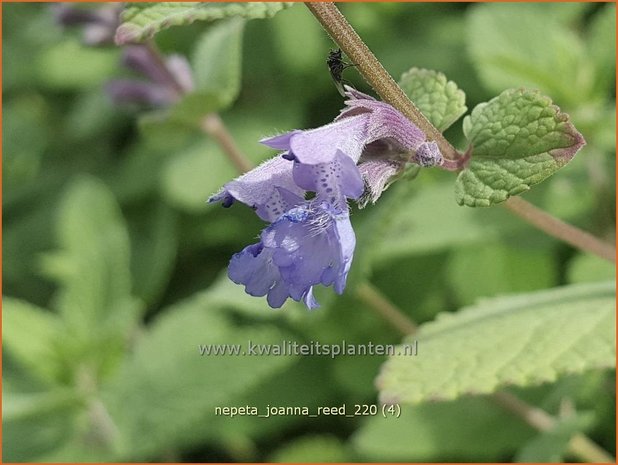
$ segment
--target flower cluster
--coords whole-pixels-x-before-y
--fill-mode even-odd
[[[228,271],[231,281],[244,285],[247,293],[254,296],[266,296],[270,307],[280,308],[288,297],[303,302],[311,309],[319,306],[313,295],[313,287],[317,285],[332,286],[339,295],[344,290],[355,247],[355,236],[351,225],[347,200],[352,199],[365,203],[369,200],[375,202],[391,178],[402,170],[406,163],[415,163],[422,166],[442,165],[443,159],[435,142],[427,141],[424,133],[393,107],[346,86],[346,105],[334,122],[320,128],[304,131],[296,130],[260,142],[283,153],[227,184],[209,200],[229,208],[236,200],[251,206],[260,218],[271,224],[261,233],[259,242],[249,246],[232,257]]]
[[[166,107],[176,102],[186,93],[190,93],[194,87],[192,71],[189,62],[182,55],[172,55],[163,59],[156,54],[150,47],[143,45],[132,45],[124,48],[122,62],[125,67],[139,75],[141,79],[130,78],[126,79],[116,79],[107,83],[106,90],[115,104],[129,104],[144,105],[154,107]]]
[[[108,4],[95,8],[91,8],[77,7],[69,3],[57,3],[52,5],[55,21],[60,25],[64,27],[70,27],[77,26],[82,27],[82,40],[85,45],[92,46],[99,46],[112,45],[114,42],[114,35],[117,28],[120,24],[120,12],[122,8],[122,4]]]
[[[114,79],[106,83],[106,91],[113,102],[118,105],[124,104],[164,108],[175,103],[194,89],[192,68],[186,58],[176,54],[166,57],[161,56],[151,45],[129,45],[123,49],[122,65],[140,77],[130,78]],[[97,8],[78,7],[67,3],[53,4],[53,10],[56,22],[63,27],[79,27],[82,31],[82,40],[85,45],[95,47],[113,45],[116,31],[120,24],[121,4],[104,5]]]

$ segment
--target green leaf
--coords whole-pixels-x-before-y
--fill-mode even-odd
[[[329,463],[337,463],[346,462],[349,460],[341,440],[334,436],[320,436],[314,435],[312,436],[305,436],[294,440],[277,449],[277,451],[269,457],[268,462],[277,463],[306,463],[310,462]]]
[[[231,18],[231,19],[215,24],[204,33],[198,40],[193,55],[192,64],[196,89],[197,92],[216,95],[219,100],[220,109],[229,105],[237,96],[240,89],[242,38],[245,21],[239,18]]]
[[[555,426],[549,430],[541,433],[526,443],[518,452],[515,457],[514,461],[522,463],[557,463],[564,462],[569,448],[569,443],[572,437],[586,428],[592,421],[592,415],[577,415],[560,421]]]
[[[458,248],[452,252],[448,266],[449,281],[453,287],[460,304],[470,304],[480,297],[492,296],[507,293],[522,292],[548,288],[557,285],[555,273],[555,257],[550,254],[543,248],[526,247],[521,244],[509,245],[488,241],[476,246]]]
[[[559,376],[615,366],[615,291],[613,283],[575,285],[534,293],[490,299],[455,313],[445,313],[432,322],[421,326],[416,338],[418,342],[418,356],[394,355],[383,366],[378,382],[381,400],[386,403],[414,403],[440,399],[454,399],[466,394],[487,394],[507,385],[527,386],[555,381]]]
[[[2,457],[4,462],[37,462],[42,455],[50,453],[62,446],[72,434],[74,418],[79,406],[79,402],[72,391],[62,389],[46,392],[29,393],[7,392],[3,388],[3,446]]]
[[[458,176],[455,187],[456,200],[459,204],[473,207],[488,206],[505,201],[510,196],[521,194],[548,177],[571,160],[576,153],[585,143],[584,138],[569,121],[569,117],[539,92],[522,89],[510,89],[486,103],[479,104],[464,120],[463,127],[465,135],[473,149],[472,158],[469,164]]]
[[[41,54],[37,62],[37,73],[44,84],[50,87],[62,90],[87,89],[101,85],[112,76],[118,68],[119,50],[88,48],[80,43],[75,39],[70,39],[54,45]]]
[[[614,40],[607,40],[616,36],[616,8],[615,4],[606,4],[604,8],[595,15],[593,19],[588,32],[587,49],[587,53],[592,59],[596,68],[595,90],[601,94],[607,93],[613,86],[616,65],[615,61],[616,53],[616,45]]]
[[[116,32],[116,44],[121,45],[129,43],[140,42],[152,37],[157,33],[172,26],[179,26],[191,24],[195,21],[212,21],[228,17],[237,16],[249,19],[266,18],[274,16],[280,10],[290,5],[282,2],[257,2],[244,4],[236,2],[219,3],[201,2],[161,2],[159,3],[129,3],[121,15],[122,23]]]
[[[380,208],[374,212],[379,216],[381,210],[387,210],[389,215],[374,223],[363,221],[357,229],[358,240],[367,242],[367,250],[359,252],[370,254],[371,261],[378,264],[387,263],[403,256],[430,253],[464,245],[488,241],[500,237],[504,232],[515,230],[522,227],[521,222],[517,222],[506,212],[496,209],[479,211],[459,208],[452,200],[452,183],[441,182],[418,187],[410,183],[398,183],[387,192]]]
[[[313,16],[307,14],[307,10],[303,8],[288,8],[276,16],[268,25],[273,34],[273,38],[277,44],[275,51],[279,56],[279,61],[285,64],[286,78],[302,74],[315,76],[317,65],[324,75],[326,69],[325,58],[325,51],[330,44],[327,42],[328,37]],[[302,55],[299,51],[299,46],[302,46]]]
[[[55,297],[55,305],[70,336],[64,342],[78,352],[76,358],[87,356],[81,352],[86,349],[92,357],[98,359],[109,351],[117,351],[136,320],[140,306],[131,296],[129,236],[119,208],[111,192],[102,182],[90,177],[82,177],[72,183],[65,194],[60,208],[57,229],[60,250],[44,257],[43,265],[47,275],[56,280],[60,287]]]
[[[583,42],[567,26],[553,8],[547,8],[543,5],[527,4],[505,4],[479,4],[470,9],[467,21],[467,40],[469,52],[483,82],[492,92],[500,92],[506,88],[520,86],[537,88],[559,101],[569,105],[586,101],[590,83],[590,73],[586,67]],[[568,5],[560,4],[568,9]]]
[[[130,223],[130,231],[132,247],[131,267],[134,285],[134,294],[150,304],[159,299],[169,281],[175,262],[178,242],[177,233],[177,219],[171,208],[164,203],[159,201],[151,207],[138,213],[134,213],[134,217],[137,221]]]
[[[49,381],[57,379],[60,361],[58,357],[57,346],[61,333],[61,322],[56,315],[46,310],[21,300],[3,296],[2,306],[3,348],[27,368],[30,372],[37,373],[41,378]]]
[[[568,270],[567,275],[569,283],[597,282],[603,280],[615,279],[616,275],[616,266],[612,263],[591,254],[581,254],[574,257],[568,265]]]
[[[208,198],[220,188],[223,184],[237,176],[237,172],[231,163],[214,142],[207,140],[197,144],[178,154],[166,164],[162,178],[163,193],[172,204],[182,209],[193,213],[203,211],[209,208],[207,202]]]
[[[354,449],[364,461],[397,462],[477,462],[500,461],[513,452],[525,441],[533,436],[533,430],[488,399],[481,397],[471,397],[449,402],[429,403],[413,407],[403,406],[399,418],[377,416],[369,419],[351,438]]]
[[[404,73],[400,79],[399,84],[409,98],[439,131],[443,132],[465,113],[467,109],[465,102],[465,93],[452,81],[448,81],[444,74],[433,70],[421,69],[415,67]]]
[[[266,379],[293,362],[293,357],[262,356],[200,356],[199,344],[241,344],[246,351],[249,340],[256,344],[278,343],[291,337],[270,325],[235,326],[216,310],[208,294],[204,293],[164,310],[141,337],[114,382],[110,384],[102,396],[119,431],[120,441],[117,445],[122,459],[131,459],[152,457],[174,448],[204,443],[208,436],[204,437],[202,423],[208,423],[215,418],[215,406],[238,406],[238,400],[258,383]]]

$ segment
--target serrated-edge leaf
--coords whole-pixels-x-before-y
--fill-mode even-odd
[[[509,89],[488,102],[480,104],[464,119],[463,130],[473,149],[472,158],[468,165],[458,176],[455,188],[456,199],[459,204],[474,207],[484,207],[505,201],[511,196],[521,194],[542,181],[569,162],[586,142],[570,121],[568,115],[539,92],[523,89]]]
[[[555,381],[559,376],[615,366],[615,286],[612,282],[570,286],[534,293],[491,299],[455,313],[441,315],[433,322],[423,325],[415,337],[418,342],[418,356],[394,355],[384,364],[377,382],[383,403],[416,403],[432,400],[451,400],[467,394],[487,394],[509,385],[528,386]]]
[[[453,81],[449,81],[443,73],[432,70],[413,67],[402,75],[398,83],[410,99],[438,130],[443,132],[465,113],[467,109],[465,102],[465,94]]]
[[[122,24],[117,28],[115,40],[118,45],[140,42],[152,37],[157,33],[165,29],[175,26],[187,25],[197,21],[212,21],[234,16],[238,16],[248,19],[268,18],[274,16],[280,10],[294,4],[290,2],[254,2],[250,3],[232,2],[223,3],[201,2],[161,2],[157,3],[129,3],[121,15]]]

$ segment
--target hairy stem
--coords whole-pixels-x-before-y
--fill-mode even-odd
[[[458,160],[462,157],[455,149],[427,119],[410,100],[378,60],[341,13],[335,4],[330,2],[305,2],[308,8],[318,20],[327,32],[356,66],[360,73],[382,99],[397,109],[421,129],[426,135],[429,140],[434,140],[438,145],[444,158],[448,160]]]
[[[603,241],[590,234],[551,215],[523,199],[519,197],[511,197],[504,203],[505,207],[539,229],[550,235],[570,244],[575,247],[591,253],[611,262],[616,262],[616,251],[614,246]]]
[[[520,417],[528,424],[541,432],[548,431],[555,427],[557,420],[542,409],[532,406],[510,393],[502,391],[494,394],[492,398],[496,403]],[[603,463],[614,463],[615,459],[608,453],[583,434],[579,433],[572,436],[569,442],[568,447],[569,453],[586,462]]]
[[[305,2],[306,5],[331,37],[354,63],[361,74],[380,96],[383,100],[396,108],[427,134],[428,139],[435,140],[446,160],[443,168],[453,171],[461,170],[468,158],[457,152],[435,127],[431,124],[409,99],[373,54],[334,4],[330,2]],[[543,231],[578,248],[595,254],[607,260],[615,262],[615,248],[587,233],[552,216],[520,198],[513,197],[505,203],[506,208]]]
[[[239,149],[230,133],[217,113],[210,113],[201,121],[201,128],[217,142],[220,147],[235,167],[241,174],[251,170],[254,166]]]

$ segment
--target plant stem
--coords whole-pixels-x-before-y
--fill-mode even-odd
[[[616,263],[616,252],[615,247],[576,227],[569,224],[549,214],[523,199],[519,197],[511,197],[504,203],[505,207],[539,229],[550,235],[570,244],[575,247],[594,254],[604,259]]]
[[[330,2],[305,2],[306,6],[318,20],[330,36],[354,63],[361,74],[380,96],[383,100],[396,108],[420,128],[431,139],[436,141],[445,159],[444,169],[455,171],[461,169],[467,160],[467,156],[458,153],[434,126],[425,118],[388,73],[334,4]],[[582,250],[590,252],[612,262],[616,261],[614,247],[575,227],[552,216],[520,198],[512,197],[505,204],[506,208],[543,231]]]
[[[532,406],[510,393],[503,391],[493,394],[493,399],[496,403],[520,417],[528,424],[538,430],[543,432],[548,431],[555,427],[557,420],[542,409]],[[578,433],[573,435],[568,444],[569,452],[585,462],[606,463],[614,463],[615,459],[608,453],[583,434]]]
[[[223,151],[236,168],[241,175],[254,167],[253,163],[240,151],[228,130],[218,114],[214,113],[210,113],[204,117],[201,123],[201,128],[217,142]]]
[[[306,6],[318,20],[327,32],[356,66],[360,73],[382,99],[397,109],[422,130],[429,140],[433,140],[437,143],[444,158],[448,160],[458,160],[462,157],[455,149],[443,136],[425,117],[410,100],[378,60],[341,13],[335,4],[330,2],[305,2]]]
[[[357,297],[365,303],[381,317],[389,323],[400,332],[407,335],[415,332],[418,326],[404,313],[382,294],[379,290],[369,283],[360,284],[356,291]]]

